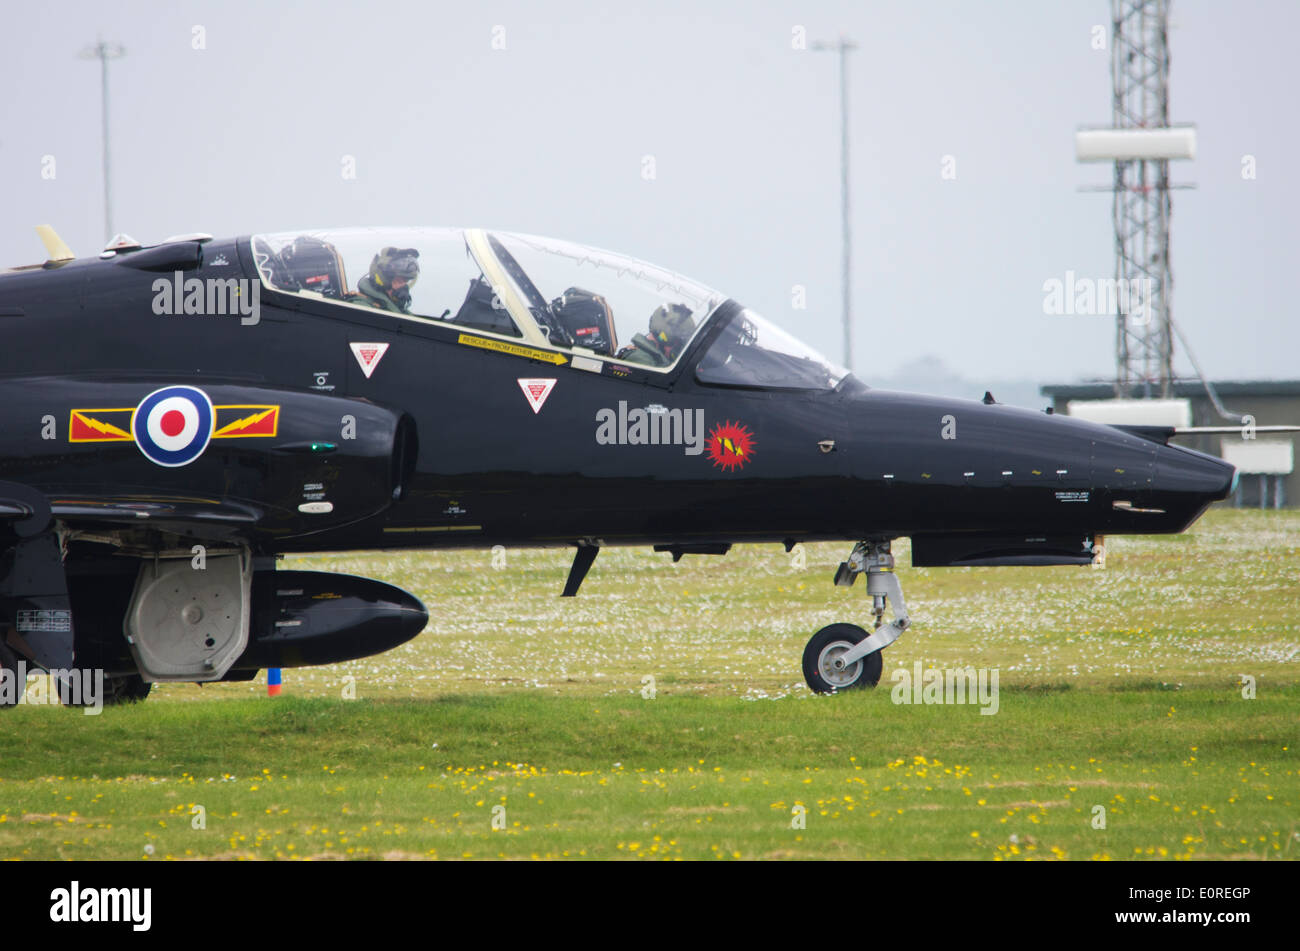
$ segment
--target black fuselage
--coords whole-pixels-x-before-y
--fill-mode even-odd
[[[964,533],[1152,533],[1181,531],[1212,501],[1226,495],[1234,470],[1219,460],[1101,425],[999,405],[873,390],[849,378],[834,391],[807,392],[708,386],[696,381],[691,351],[666,377],[628,365],[600,373],[464,343],[465,329],[263,290],[259,321],[247,326],[238,315],[155,315],[153,281],[174,274],[124,267],[117,259],[0,275],[0,388],[3,392],[2,478],[35,486],[51,496],[214,498],[293,515],[246,532],[261,553],[382,548],[568,544],[597,537],[610,544],[811,540]],[[281,426],[294,429],[296,443],[314,439],[347,449],[339,423],[348,400],[375,404],[414,424],[404,439],[415,458],[396,474],[400,499],[389,500],[391,486],[358,484],[330,496],[335,511],[327,518],[297,513],[303,488],[264,470],[241,480],[241,468],[267,469],[267,458],[301,456],[277,451],[280,440],[232,439],[181,468],[151,464],[130,441],[69,444],[65,430],[71,410],[134,406],[151,389],[171,382],[218,391],[213,403],[283,404]],[[743,459],[717,462],[700,441],[727,422],[746,428],[752,444]],[[255,278],[244,240],[205,245],[201,258],[241,262],[238,276]],[[348,345],[359,342],[390,345],[369,379]],[[540,411],[534,412],[517,381],[537,378],[557,380]],[[231,278],[233,266],[182,271],[186,278]],[[41,418],[54,415],[59,435],[43,440]],[[650,444],[654,415],[664,421],[660,444]],[[691,348],[701,352],[710,341],[707,331]],[[690,426],[702,410],[703,434]],[[319,481],[329,483],[327,454]]]
[[[71,650],[71,626],[41,633],[31,618],[75,616],[77,662],[126,675],[136,670],[121,633],[133,597],[158,557],[187,557],[191,545],[229,545],[260,559],[252,582],[249,647],[224,677],[250,677],[258,667],[332,662],[384,650],[418,633],[427,616],[416,598],[378,582],[303,573],[288,587],[269,556],[290,552],[443,547],[653,545],[680,552],[721,552],[732,543],[913,538],[913,564],[1083,564],[1091,560],[1098,534],[1179,532],[1230,488],[1235,470],[1218,459],[1167,445],[1163,438],[1001,405],[877,391],[848,376],[833,389],[796,390],[704,384],[695,367],[740,304],[720,305],[669,374],[512,341],[444,320],[415,319],[262,286],[255,320],[238,312],[184,313],[179,295],[159,313],[158,281],[258,281],[247,239],[175,245],[0,274],[0,518],[7,552],[0,601],[46,667]],[[212,408],[211,439],[178,465],[163,450],[185,416],[149,410],[154,395],[175,386]]]

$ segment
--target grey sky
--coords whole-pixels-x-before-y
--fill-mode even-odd
[[[920,356],[936,355],[968,379],[1068,380],[1112,373],[1113,321],[1043,314],[1045,280],[1114,275],[1109,195],[1077,192],[1078,184],[1109,182],[1109,166],[1074,163],[1073,129],[1110,121],[1108,54],[1090,49],[1090,28],[1108,22],[1107,2],[668,2],[641,5],[541,3],[68,3],[9,6],[0,78],[7,93],[0,132],[1,264],[31,263],[43,255],[32,225],[50,222],[80,255],[103,246],[98,64],[76,58],[97,33],[126,45],[129,55],[112,65],[115,227],[145,241],[199,229],[219,235],[341,225],[478,225],[553,235],[646,258],[730,293],[837,359],[840,355],[838,111],[835,56],[791,49],[792,28],[829,40],[842,30],[860,43],[851,65],[856,366],[867,383]],[[1300,185],[1285,163],[1300,153],[1295,111],[1300,3],[1174,1],[1170,117],[1199,126],[1199,157],[1175,164],[1175,179],[1199,185],[1175,194],[1173,220],[1174,312],[1211,376],[1299,378],[1300,324],[1286,289],[1295,266]],[[1241,178],[1242,155],[1256,156],[1258,179]],[[807,310],[790,306],[795,284],[807,286]],[[956,181],[940,178],[942,156],[956,158]],[[355,156],[356,180],[341,175],[343,156]],[[56,178],[40,175],[45,155],[55,156]],[[643,157],[654,156],[656,178],[643,179]],[[206,49],[192,48],[195,25],[204,27]],[[497,25],[504,27],[505,50],[491,48]]]

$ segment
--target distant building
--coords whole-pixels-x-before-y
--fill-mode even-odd
[[[1300,505],[1300,476],[1294,467],[1299,433],[1252,435],[1245,426],[1240,434],[1177,437],[1177,444],[1214,454],[1237,466],[1240,474],[1237,491],[1227,504],[1267,508]],[[1215,410],[1200,381],[1176,381],[1171,400],[1116,401],[1111,383],[1044,385],[1040,391],[1051,399],[1054,412],[1082,416],[1096,421],[1159,425],[1232,426],[1234,421],[1222,418]],[[1221,402],[1229,412],[1253,417],[1254,426],[1300,425],[1300,380],[1282,381],[1226,381],[1213,384]]]

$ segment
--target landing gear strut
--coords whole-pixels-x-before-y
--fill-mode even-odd
[[[859,541],[846,562],[841,563],[835,577],[836,586],[851,586],[861,572],[867,574],[867,593],[873,598],[874,631],[869,636],[863,628],[849,624],[833,624],[819,630],[806,645],[802,665],[806,682],[813,691],[823,693],[877,686],[883,668],[882,649],[895,641],[910,624],[899,581],[893,571],[894,560],[890,550],[890,540]],[[882,619],[888,601],[895,619],[887,623]]]

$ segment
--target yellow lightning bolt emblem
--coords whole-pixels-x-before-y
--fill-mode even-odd
[[[236,435],[241,431],[249,428],[261,422],[277,411],[278,407],[273,406],[256,413],[251,414],[226,425],[214,433],[214,437]]]
[[[131,438],[130,434],[120,428],[85,415],[80,413],[76,413],[77,418],[84,424],[95,431],[105,434],[121,438]]]
[[[104,409],[72,410],[69,423],[69,442],[97,442],[130,441],[132,436],[129,430],[112,424],[90,415],[90,413],[132,413],[130,408],[110,408]]]

